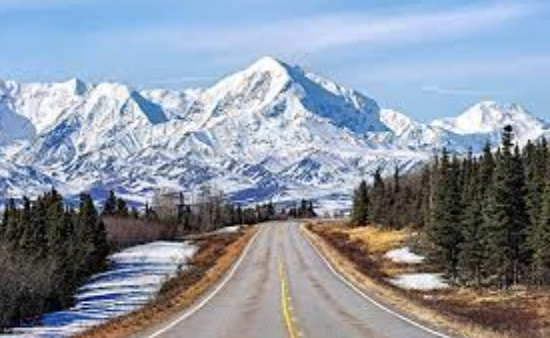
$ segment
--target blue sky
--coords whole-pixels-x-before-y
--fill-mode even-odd
[[[537,116],[550,120],[550,4],[545,0],[509,1],[437,0],[331,0],[55,0],[0,0],[0,78],[22,81],[54,81],[76,76],[92,82],[108,80],[126,83],[138,87],[157,87],[180,88],[208,86],[223,76],[245,67],[262,55],[271,55],[291,63],[296,63],[347,86],[355,88],[374,98],[384,107],[399,109],[412,117],[425,121],[438,117],[456,115],[473,103],[487,99],[522,103]]]

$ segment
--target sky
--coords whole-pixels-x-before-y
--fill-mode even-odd
[[[292,64],[296,64],[373,98],[383,107],[397,109],[421,121],[457,115],[474,103],[485,100],[521,103],[537,117],[550,120],[550,3],[546,0],[501,1],[441,0],[180,0],[0,0],[0,78],[25,82],[46,82],[78,77],[89,82],[116,81],[140,88],[161,88],[180,89],[210,86],[224,76],[244,68],[262,56],[269,55]]]

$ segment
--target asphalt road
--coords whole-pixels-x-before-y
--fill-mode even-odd
[[[351,338],[355,337],[376,338],[427,338],[444,337],[408,321],[372,303],[334,274],[301,233],[297,223],[287,222],[272,222],[264,225],[241,261],[227,280],[220,283],[210,295],[203,299],[199,306],[177,315],[169,322],[141,334],[137,338],[180,338],[184,337],[205,338],[296,338],[300,337],[315,338]]]

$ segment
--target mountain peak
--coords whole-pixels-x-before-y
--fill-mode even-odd
[[[84,82],[80,79],[76,77],[74,77],[67,80],[56,84],[56,85],[66,90],[66,91],[74,94],[80,96],[84,95],[87,91],[88,87],[85,82]]]
[[[527,109],[520,105],[515,103],[506,103],[494,101],[483,101],[474,105],[468,109],[462,114],[455,118],[440,119],[433,122],[432,125],[463,135],[476,134],[480,134],[499,133],[505,125],[511,125],[515,131],[521,133],[531,130],[537,130],[546,128],[546,123],[533,116]]]
[[[417,125],[417,122],[412,119],[404,114],[396,110],[390,109],[381,109],[380,114],[381,121],[393,132],[398,136],[405,134],[409,130]]]
[[[264,56],[259,59],[251,65],[248,69],[254,71],[261,70],[282,71],[280,70],[286,71],[290,66],[287,64],[274,57],[270,56]]]

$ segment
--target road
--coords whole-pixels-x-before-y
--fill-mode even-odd
[[[311,246],[299,229],[299,224],[291,222],[272,222],[264,225],[231,275],[195,308],[174,317],[171,321],[141,334],[136,338],[180,338],[184,337],[205,338],[340,338],[364,337],[369,338],[440,338],[444,337],[408,321],[376,305],[361,295],[337,276]]]

